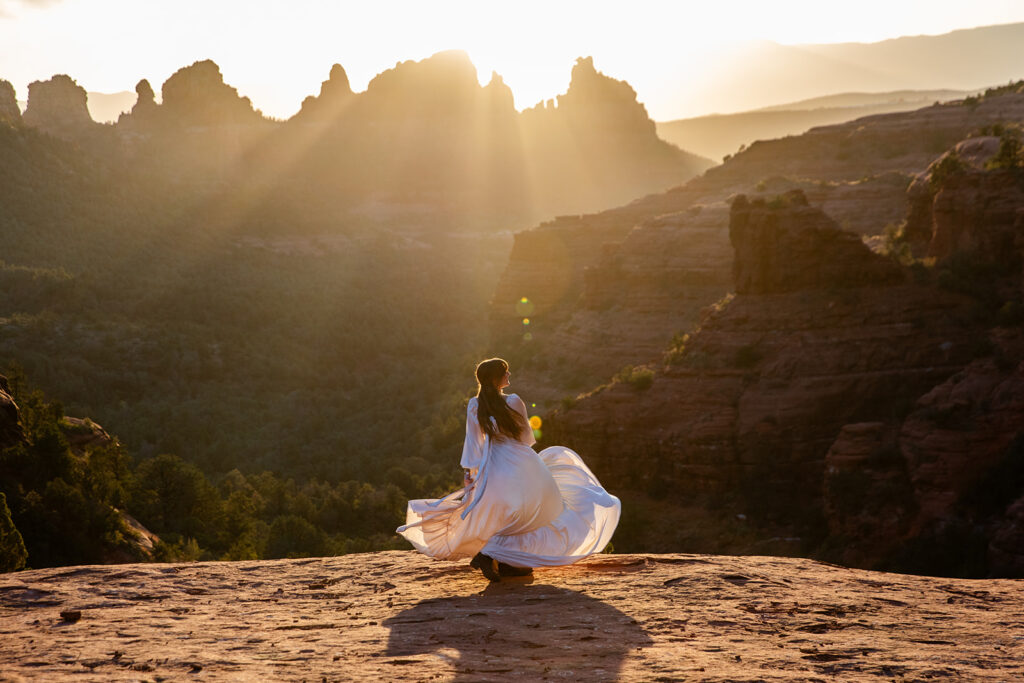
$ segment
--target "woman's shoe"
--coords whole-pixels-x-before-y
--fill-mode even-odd
[[[495,560],[479,551],[473,558],[470,563],[471,567],[478,569],[482,572],[484,576],[492,582],[500,582],[500,576],[497,569]]]
[[[502,562],[498,562],[497,565],[499,577],[522,577],[532,575],[532,568],[526,567],[516,567]]]

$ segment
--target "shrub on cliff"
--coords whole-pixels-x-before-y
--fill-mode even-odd
[[[1024,146],[1014,130],[1004,132],[1001,137],[999,150],[995,156],[988,160],[986,164],[986,169],[992,170],[1001,169],[1011,169],[1018,170],[1024,168]]]
[[[959,156],[954,152],[950,152],[943,157],[934,167],[929,178],[929,186],[933,193],[938,191],[946,181],[953,176],[965,173],[968,167]]]
[[[654,377],[654,373],[651,369],[642,367],[626,366],[615,375],[614,379],[619,382],[626,383],[636,390],[641,391],[648,389],[653,383]]]

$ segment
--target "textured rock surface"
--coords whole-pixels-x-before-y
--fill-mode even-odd
[[[929,192],[918,192],[919,184],[915,182],[914,205],[907,229],[910,234],[924,236],[928,241],[927,255],[944,260],[957,252],[977,252],[977,256],[990,263],[1009,266],[1019,266],[1021,253],[1024,248],[1024,176],[1012,170],[984,171],[970,169],[947,178]]]
[[[968,313],[962,298],[931,288],[908,285],[896,287],[739,296],[703,318],[700,329],[658,367],[651,388],[639,390],[626,382],[612,383],[545,421],[545,443],[565,443],[583,453],[599,478],[642,490],[659,486],[681,501],[711,489],[725,492],[744,480],[780,495],[779,502],[792,503],[818,490],[826,453],[844,424],[884,419],[960,369],[970,359],[972,335],[955,321]]]
[[[536,570],[532,584],[520,580],[491,585],[464,564],[435,562],[409,551],[318,559],[50,569],[0,575],[0,656],[5,680],[135,680],[194,678],[198,680],[438,680],[481,681],[525,680],[634,681],[673,680],[918,680],[933,678],[1002,682],[1024,676],[1024,584],[1009,580],[951,580],[851,570],[800,559],[682,555],[601,555],[571,567]]]
[[[35,81],[28,85],[28,103],[22,118],[25,125],[63,136],[72,136],[96,125],[88,111],[86,90],[68,76],[63,74],[54,76],[48,81]]]

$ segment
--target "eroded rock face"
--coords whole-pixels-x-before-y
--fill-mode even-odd
[[[16,99],[16,94],[12,84],[8,81],[0,79],[0,123],[5,123],[13,125],[19,125],[22,121],[22,115]]]
[[[871,251],[865,246],[858,235],[840,230],[837,224],[823,212],[808,205],[806,197],[800,190],[794,190],[769,203],[761,199],[750,202],[742,195],[736,198],[732,205],[729,227],[730,239],[735,250],[734,277],[737,294],[759,294],[831,287],[852,287],[893,283],[903,278],[896,265]]]
[[[528,358],[547,359],[547,367],[534,366],[532,360],[519,367],[519,387],[551,407],[565,396],[601,383],[623,366],[649,362],[659,355],[650,345],[691,330],[701,309],[722,298],[723,288],[697,286],[679,269],[685,261],[695,268],[694,276],[705,282],[714,270],[717,282],[731,283],[732,257],[728,242],[729,202],[737,193],[767,201],[794,188],[803,192],[809,206],[822,210],[841,228],[882,244],[882,234],[906,219],[908,185],[934,161],[936,154],[981,126],[1015,116],[1024,118],[1024,96],[1012,94],[984,101],[974,110],[955,104],[862,119],[756,145],[680,187],[601,214],[569,217],[520,233],[491,304],[492,338],[496,347],[517,349],[525,333],[515,305],[525,295],[537,304],[531,324]],[[872,270],[866,281],[888,267],[857,246],[855,237],[836,235],[848,251]],[[835,262],[814,267],[805,277],[833,279],[841,273],[819,271],[841,269],[856,282],[858,268]],[[552,376],[564,365],[583,369],[571,384]],[[970,143],[961,153],[975,156],[977,143]]]
[[[1019,172],[1008,170],[982,172],[969,172],[949,178],[935,194],[932,203],[932,223],[928,254],[939,259],[946,259],[958,252],[975,252],[980,259],[994,265],[1014,268],[1019,267],[1022,243],[1021,218],[1024,213],[1024,179]]]
[[[996,334],[996,356],[976,360],[920,397],[902,424],[846,425],[830,450],[825,481],[826,509],[832,534],[845,542],[834,553],[835,560],[863,566],[886,567],[898,565],[920,571],[945,572],[988,572],[998,575],[1019,576],[1024,568],[1024,546],[1012,542],[1020,536],[1020,506],[1017,500],[1024,482],[1024,364],[1020,363],[1022,348],[1019,331]]]
[[[57,135],[72,136],[96,125],[88,111],[86,90],[67,75],[55,75],[48,81],[36,81],[28,85],[28,103],[22,119],[26,125]]]
[[[654,378],[645,386],[624,377],[546,419],[545,443],[565,443],[583,453],[599,477],[631,490],[684,503],[712,493],[731,501],[736,510],[795,537],[815,538],[814,526],[827,527],[831,539],[856,539],[871,527],[871,541],[845,545],[843,560],[869,567],[889,558],[887,551],[914,533],[917,504],[912,483],[913,467],[902,457],[898,427],[917,399],[968,365],[976,353],[971,300],[930,285],[910,283],[899,267],[869,251],[855,233],[845,233],[797,192],[776,202],[735,200],[729,230],[736,253],[736,296],[706,310],[698,330],[649,366]],[[802,552],[813,552],[824,537],[818,535]]]

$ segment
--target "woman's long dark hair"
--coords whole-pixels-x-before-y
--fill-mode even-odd
[[[517,439],[525,427],[522,416],[506,403],[504,396],[497,386],[509,368],[507,362],[499,358],[492,358],[479,363],[476,368],[476,377],[478,382],[477,405],[477,418],[482,430],[492,438],[502,435]]]

